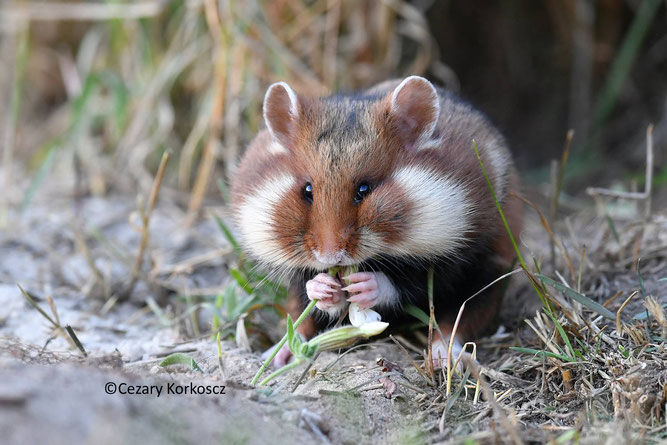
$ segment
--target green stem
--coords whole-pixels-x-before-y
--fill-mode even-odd
[[[258,380],[268,367],[282,347],[286,342],[288,338],[287,333],[285,335],[278,344],[277,344],[272,353],[258,371],[251,382],[251,385],[256,385]],[[294,328],[296,329],[310,313],[315,306],[318,300],[312,300],[303,312],[294,323]],[[265,379],[260,385],[260,386],[264,384],[267,380]],[[289,365],[282,368],[281,369],[287,368]],[[287,369],[293,369],[291,367]]]
[[[273,372],[267,377],[259,383],[259,386],[263,386],[273,379],[283,374],[284,373],[293,369],[300,365],[302,362],[299,360],[294,360],[294,361],[278,369]]]
[[[472,141],[474,151],[484,177],[491,194],[496,207],[504,225],[522,268],[528,276],[532,286],[543,304],[547,308],[548,312],[552,312],[551,308],[545,296],[544,296],[532,277],[527,267],[527,265],[519,249],[501,206],[483,163],[475,140]]]

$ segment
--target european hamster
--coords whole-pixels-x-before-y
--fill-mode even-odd
[[[284,82],[274,83],[266,92],[263,109],[266,128],[254,138],[239,165],[232,181],[233,210],[243,247],[249,256],[270,270],[278,271],[291,280],[289,310],[295,319],[310,299],[317,299],[320,316],[300,325],[300,332],[307,338],[337,319],[351,301],[375,310],[390,324],[415,321],[402,308],[411,303],[428,313],[427,270],[434,267],[434,302],[436,318],[445,335],[449,335],[462,302],[507,271],[515,255],[472,147],[474,139],[497,196],[515,234],[521,227],[521,203],[509,193],[518,189],[518,179],[504,138],[482,114],[450,92],[436,87],[422,77],[412,76],[405,79],[384,82],[364,92],[320,98],[301,96]],[[501,305],[502,284],[496,284],[468,303],[457,331],[457,341],[469,340],[491,328]],[[331,267],[357,265],[359,272],[350,275],[347,288],[325,272]],[[434,357],[446,356],[446,339],[436,339]],[[289,350],[283,350],[274,361],[279,367],[289,359]]]

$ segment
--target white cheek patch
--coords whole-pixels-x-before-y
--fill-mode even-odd
[[[467,200],[465,188],[460,184],[445,176],[439,176],[434,172],[420,167],[410,166],[397,171],[394,175],[394,179],[410,200],[413,208],[408,217],[407,228],[402,241],[395,245],[387,246],[393,253],[413,256],[426,257],[452,253],[465,244],[466,239],[465,234],[471,227],[471,218],[475,207]]]
[[[276,238],[275,228],[275,216],[277,212],[276,206],[295,184],[295,179],[289,175],[283,175],[268,181],[254,190],[244,202],[240,205],[238,221],[243,243],[248,251],[252,252],[253,256],[264,262],[277,263],[283,264],[283,259],[286,255]]]
[[[365,226],[360,229],[360,235],[356,255],[358,261],[360,262],[380,254],[388,248],[381,235],[377,234]]]

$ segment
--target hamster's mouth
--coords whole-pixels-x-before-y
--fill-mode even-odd
[[[348,255],[346,251],[342,250],[334,253],[326,253],[324,254],[314,250],[310,253],[312,258],[310,264],[311,267],[318,270],[323,270],[340,266],[350,266],[360,263]]]
[[[334,267],[341,267],[354,266],[360,263],[352,259],[340,261],[336,263],[326,263],[318,261],[314,261],[310,263],[311,268],[321,271],[327,270]]]

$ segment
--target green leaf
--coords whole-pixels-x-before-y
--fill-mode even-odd
[[[17,285],[18,287],[24,296],[31,305],[50,322],[52,323],[55,328],[60,328],[60,326],[42,309],[41,309],[28,293],[18,284]]]
[[[567,431],[559,436],[556,440],[556,443],[560,444],[564,443],[568,443],[572,442],[576,443],[579,441],[575,440],[578,438],[579,434],[577,429],[572,429],[568,431]]]
[[[292,321],[291,316],[288,315],[287,320],[287,330],[288,346],[290,350],[295,356],[299,357],[303,356],[305,351],[304,347],[308,346],[302,342],[301,338],[295,331],[294,324]]]
[[[420,321],[427,327],[429,323],[429,316],[425,312],[414,305],[411,304],[404,307],[404,311],[410,315],[411,315]]]
[[[449,411],[457,400],[460,398],[462,392],[466,385],[466,383],[471,373],[471,369],[467,367],[460,384],[457,388],[455,392],[448,398],[445,408],[445,413]]]
[[[535,274],[539,279],[546,284],[565,294],[567,296],[580,303],[589,309],[611,320],[615,320],[616,318],[612,312],[603,306],[587,297],[562,284],[555,281],[541,274]]]
[[[566,362],[575,362],[576,360],[567,356],[553,353],[552,352],[533,349],[529,348],[515,347],[511,347],[508,349],[515,351],[533,355],[539,355],[547,357],[556,358]]]
[[[244,291],[250,296],[254,290],[247,279],[244,277],[238,269],[233,269],[233,268],[229,270],[230,274]]]
[[[88,355],[86,351],[73,329],[70,325],[66,325],[65,328],[66,331],[77,347],[82,353],[86,358]]]
[[[639,259],[637,265],[637,274],[641,292],[643,298],[646,299],[647,295],[646,290],[644,285],[644,281],[640,271]]]
[[[213,215],[217,223],[223,234],[232,247],[237,256],[241,258],[242,252],[240,246],[234,237],[230,230],[220,217],[216,215]]]
[[[288,315],[287,318],[287,328],[288,342],[292,342],[294,335],[294,326],[290,315]]]
[[[233,286],[228,286],[225,291],[224,300],[225,309],[226,313],[225,314],[228,319],[230,319],[232,314],[234,313],[237,305],[237,301],[236,288]]]
[[[544,312],[552,319],[561,337],[566,345],[570,353],[570,357],[575,357],[574,350],[570,341],[562,326],[556,317],[547,311]]]
[[[34,196],[49,172],[54,161],[56,152],[60,149],[62,142],[62,138],[58,137],[46,145],[45,150],[45,154],[34,177],[31,180],[28,188],[24,195],[21,205],[21,212],[25,211],[28,207]]]
[[[159,365],[161,367],[165,367],[173,365],[186,365],[191,369],[203,373],[203,370],[200,368],[192,357],[186,354],[182,353],[173,353],[166,357]]]

